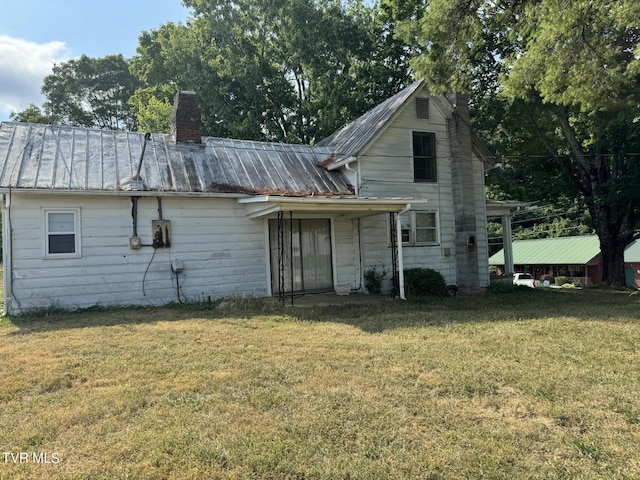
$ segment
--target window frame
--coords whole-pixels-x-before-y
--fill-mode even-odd
[[[438,211],[434,210],[411,210],[404,213],[401,219],[401,225],[408,225],[404,228],[401,227],[401,235],[403,239],[402,243],[403,247],[409,247],[440,246],[440,228]],[[424,215],[422,214],[433,215],[434,227],[417,227],[417,215]],[[434,230],[435,241],[419,242],[417,239],[417,230],[426,230]],[[391,244],[391,240],[390,238],[391,232],[389,229],[389,244]],[[404,240],[408,235],[408,241]]]
[[[436,147],[436,134],[432,132],[412,131],[412,138],[413,170],[413,178],[415,183],[437,183],[438,179]],[[426,152],[416,152],[416,140],[419,138],[430,138],[430,151],[428,155],[423,154]],[[418,175],[418,171],[421,171],[424,170],[424,174]],[[423,165],[419,165],[419,162],[423,162]],[[423,153],[420,155],[417,153]]]
[[[43,258],[47,259],[70,258],[77,258],[81,257],[81,230],[80,228],[81,208],[42,208],[43,228]],[[57,232],[50,232],[50,227],[49,214],[68,214],[73,214],[73,231]],[[53,235],[69,235],[74,234],[74,252],[59,252],[61,253],[50,252],[50,237]]]

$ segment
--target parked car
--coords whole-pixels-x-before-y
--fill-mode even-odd
[[[531,274],[527,273],[514,273],[513,278],[513,285],[520,286],[527,286],[535,289],[535,279]]]

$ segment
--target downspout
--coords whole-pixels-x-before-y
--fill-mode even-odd
[[[404,285],[403,261],[402,244],[401,220],[401,216],[405,213],[410,210],[412,204],[408,204],[396,214],[396,232],[397,240],[398,262],[398,266],[399,296],[401,300],[406,300]]]
[[[359,194],[359,175],[357,171],[352,169],[350,166],[351,162],[348,162],[344,165],[346,170],[353,173],[355,177],[355,178],[354,192],[357,197]]]
[[[359,285],[356,290],[360,291],[362,287],[362,253],[361,232],[361,228],[360,217],[357,220],[358,241],[359,259],[358,270],[359,268]],[[346,170],[353,173],[355,178],[354,193],[357,196],[359,196],[359,176],[358,171],[351,168],[350,165],[351,162],[347,162],[345,165]]]
[[[11,313],[12,308],[10,308],[11,298],[13,294],[12,289],[13,266],[12,263],[12,234],[10,210],[11,206],[11,197],[5,194],[3,197],[3,216],[2,220],[3,224],[3,268],[4,295],[3,316]]]

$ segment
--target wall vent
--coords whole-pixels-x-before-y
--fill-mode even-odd
[[[422,119],[429,120],[429,98],[416,98],[416,115],[417,119]]]

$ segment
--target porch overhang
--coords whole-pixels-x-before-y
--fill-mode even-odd
[[[275,214],[280,211],[287,212],[341,214],[351,218],[355,218],[384,213],[398,212],[410,205],[427,203],[426,199],[405,198],[395,197],[380,197],[326,196],[290,197],[283,196],[264,195],[238,199],[238,202],[245,205],[247,216],[251,218],[259,218]]]

